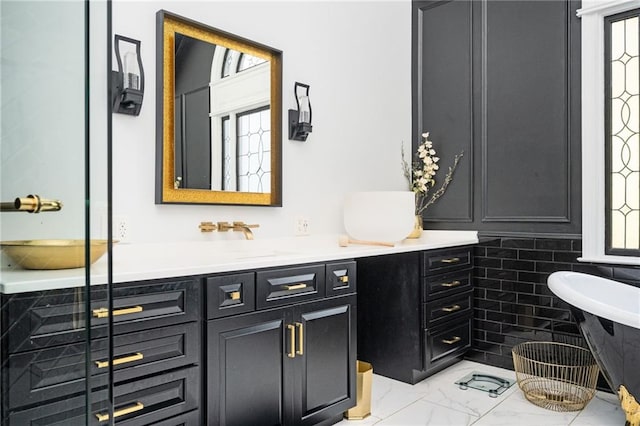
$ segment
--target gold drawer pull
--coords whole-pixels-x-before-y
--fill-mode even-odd
[[[134,307],[119,309],[112,311],[112,315],[115,316],[137,313],[144,311],[142,306],[134,306]],[[99,318],[107,318],[109,315],[109,311],[106,307],[92,310],[94,317]]]
[[[347,283],[349,282],[349,278],[348,275],[344,275],[340,277],[339,276],[339,281],[343,283]]]
[[[303,283],[299,283],[301,284],[291,285],[285,285],[285,288],[288,290],[293,290],[302,289],[307,287],[307,284]]]
[[[303,324],[296,321],[295,325],[298,329],[298,347],[296,351],[296,354],[300,355],[304,355],[303,349],[304,341],[303,328]]]
[[[460,258],[458,257],[454,257],[454,258],[443,259],[442,258],[441,263],[451,264],[452,263],[456,263],[460,261]]]
[[[136,354],[115,359],[110,364],[114,366],[140,360],[144,359],[142,353],[134,353]],[[109,361],[95,361],[97,368],[105,368],[109,366]]]
[[[294,348],[295,344],[295,326],[291,324],[287,324],[287,329],[289,330],[290,334],[290,344],[289,351],[287,354],[289,358],[295,358],[296,353]]]
[[[442,342],[450,345],[458,342],[462,340],[461,337],[457,336],[455,336],[451,339],[443,339]]]
[[[140,402],[138,402],[133,405],[119,410],[114,411],[113,415],[114,419],[118,417],[133,413],[144,409],[144,405]],[[109,420],[109,413],[101,414],[103,413],[97,413],[96,416],[99,422],[104,422]]]
[[[441,308],[442,311],[445,312],[453,312],[457,311],[461,309],[461,306],[459,305],[454,305],[450,306]]]
[[[241,295],[240,291],[233,291],[229,293],[229,295],[231,300],[240,300]]]
[[[444,287],[453,287],[457,286],[461,284],[461,281],[456,280],[448,283],[442,283],[441,286]]]

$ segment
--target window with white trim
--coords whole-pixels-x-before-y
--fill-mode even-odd
[[[639,70],[640,12],[638,0],[619,0],[615,1],[583,0],[583,7],[577,12],[582,21],[582,177],[583,256],[581,260],[607,263],[640,265],[640,109],[639,100],[640,74]]]
[[[605,17],[605,156],[605,187],[607,191],[605,203],[606,254],[640,255],[640,136],[639,127],[640,121],[639,88],[640,84],[639,59],[640,9]]]

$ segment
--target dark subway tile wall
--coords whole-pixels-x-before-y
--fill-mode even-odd
[[[481,240],[474,250],[474,324],[472,349],[467,354],[468,359],[513,370],[511,350],[516,344],[527,341],[554,341],[586,346],[566,303],[556,297],[548,288],[546,282],[550,273],[561,270],[570,270],[602,276],[640,286],[640,268],[607,266],[585,263],[578,263],[576,259],[581,255],[582,243],[581,239],[525,238],[492,238]]]

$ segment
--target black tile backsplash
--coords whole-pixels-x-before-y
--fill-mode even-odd
[[[513,370],[511,350],[516,344],[527,341],[555,341],[587,347],[571,315],[568,305],[554,295],[548,288],[546,282],[550,273],[561,270],[570,270],[602,276],[640,286],[640,268],[635,267],[600,265],[576,262],[581,253],[582,239],[526,238],[506,238],[484,238],[474,249],[474,325],[472,349],[467,354],[468,359]]]

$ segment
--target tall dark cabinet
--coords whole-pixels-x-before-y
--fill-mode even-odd
[[[579,234],[581,229],[580,104],[580,22],[575,13],[580,6],[580,1],[488,0],[453,0],[449,1],[413,1],[412,6],[412,28],[413,142],[418,143],[422,132],[429,131],[444,168],[450,164],[455,154],[464,149],[465,154],[447,193],[428,212],[425,219],[430,229],[470,229],[492,234]]]

